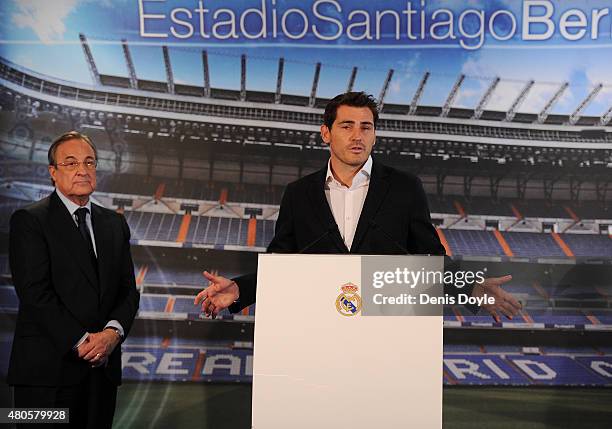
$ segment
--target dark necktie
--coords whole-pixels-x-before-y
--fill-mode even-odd
[[[89,211],[86,207],[82,207],[77,209],[75,213],[77,217],[77,223],[79,231],[86,243],[89,251],[91,260],[94,268],[97,270],[97,260],[96,255],[94,251],[93,244],[90,232],[86,222],[86,217]]]

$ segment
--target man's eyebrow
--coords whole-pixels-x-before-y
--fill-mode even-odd
[[[77,160],[77,157],[73,155],[69,155],[65,157],[62,162],[69,161]],[[95,157],[90,155],[89,155],[84,158],[85,161],[90,160],[95,160]]]
[[[338,122],[339,125],[348,124],[354,125],[358,121],[348,119],[346,120],[345,120]],[[359,123],[362,125],[374,126],[374,123],[370,121],[364,121]]]

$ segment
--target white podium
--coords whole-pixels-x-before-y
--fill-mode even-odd
[[[351,295],[343,295],[342,285],[353,284],[359,288],[358,295],[362,292],[362,273],[364,258],[382,258],[356,255],[270,255],[259,255],[257,301],[254,346],[252,424],[253,429],[303,429],[346,427],[356,428],[412,428],[433,429],[442,427],[442,389],[443,323],[441,314],[437,316],[367,316],[358,311],[351,315],[343,315],[336,303],[344,297],[345,313],[354,311],[359,301]],[[384,257],[392,265],[420,267],[424,257],[416,256]],[[435,268],[442,270],[442,257],[428,257]]]

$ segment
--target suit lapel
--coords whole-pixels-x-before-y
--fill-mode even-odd
[[[325,194],[325,180],[327,171],[326,167],[314,176],[308,188],[308,196],[311,202],[311,206],[314,212],[325,229],[326,230],[332,228],[331,238],[342,253],[348,253],[348,249],[341,236],[337,225],[334,218]]]
[[[51,218],[51,224],[60,238],[60,241],[65,244],[68,252],[68,256],[75,259],[78,266],[88,281],[89,285],[97,291],[99,287],[98,279],[91,261],[88,248],[69,212],[69,211],[54,191],[51,195],[49,214]]]
[[[106,217],[100,207],[92,203],[92,225],[96,243],[98,269],[100,284],[100,295],[103,296],[106,291],[106,286],[108,283],[106,276],[110,272],[109,259],[112,254],[112,236],[107,216]]]
[[[386,173],[381,165],[374,161],[372,168],[372,172],[369,187],[367,193],[351,247],[351,253],[356,252],[368,229],[371,225],[371,222],[379,209],[387,194],[389,187],[389,183],[386,176]]]

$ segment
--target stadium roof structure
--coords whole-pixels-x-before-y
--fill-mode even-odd
[[[211,98],[202,95],[206,88],[195,87],[199,93],[183,94],[180,85],[173,83],[175,94],[169,93],[170,83],[139,80],[131,77],[126,80],[137,81],[140,89],[127,88],[123,85],[97,85],[91,86],[62,80],[29,70],[0,57],[0,78],[7,83],[6,87],[45,102],[60,102],[64,106],[120,114],[149,116],[184,122],[208,120],[215,116],[215,122],[228,125],[236,122],[220,119],[225,116],[245,120],[243,125],[276,127],[270,121],[279,123],[278,128],[285,126],[282,122],[291,123],[290,129],[318,133],[321,121],[322,107],[328,100],[317,98],[314,107],[309,107],[305,96],[298,104],[300,96],[280,94],[283,102],[278,104],[273,101],[279,94],[246,91],[246,101],[240,101],[240,92],[224,89],[210,88]],[[575,147],[575,143],[580,143],[580,149],[610,149],[605,143],[612,142],[612,127],[580,125],[582,118],[574,125],[515,121],[510,123],[501,119],[507,114],[500,112],[489,112],[482,110],[491,91],[487,91],[476,110],[451,108],[445,116],[446,107],[418,106],[418,91],[410,105],[400,106],[407,113],[391,112],[384,108],[378,128],[382,137],[408,138],[416,123],[433,130],[438,134],[444,134],[445,128],[449,128],[452,135],[480,136],[498,138],[497,143],[522,146],[539,146],[561,148]],[[499,118],[487,119],[488,113],[503,113]],[[511,140],[519,139],[524,141],[504,142],[505,133]],[[427,73],[422,80],[421,85],[426,85]],[[489,140],[476,143],[491,144]],[[472,137],[465,142],[476,142]],[[415,115],[408,114],[412,110],[416,111]],[[102,82],[108,79],[101,75]]]
[[[596,85],[574,110],[570,115],[554,115],[550,113],[570,84],[564,81],[538,113],[521,113],[519,108],[536,82],[532,80],[526,83],[507,111],[486,110],[487,105],[501,80],[501,77],[494,77],[476,106],[472,109],[452,107],[466,76],[460,73],[442,106],[422,106],[418,105],[431,73],[425,71],[410,104],[387,104],[385,98],[395,71],[389,68],[377,99],[382,113],[466,119],[545,124],[562,124],[590,126],[607,126],[612,119],[612,105],[605,113],[598,117],[581,116],[583,112],[603,88],[603,84]],[[317,92],[322,63],[316,63],[309,97],[282,93],[285,58],[279,58],[275,92],[251,91],[247,89],[246,79],[247,57],[243,54],[240,58],[241,69],[239,90],[210,88],[210,69],[207,50],[202,50],[203,81],[201,86],[175,84],[167,45],[162,47],[166,82],[149,81],[137,78],[127,41],[124,38],[121,42],[129,78],[100,74],[85,35],[79,34],[80,42],[95,86],[106,86],[144,90],[171,94],[193,96],[245,102],[284,104],[311,108],[322,107],[327,103],[328,99],[317,97]],[[353,66],[347,86],[347,91],[354,89],[354,84],[359,68]]]
[[[202,50],[203,86],[182,85],[174,81],[168,50],[163,49],[167,82],[142,80],[136,75],[127,42],[121,42],[130,77],[100,75],[84,35],[83,48],[95,83],[91,85],[70,82],[38,73],[0,58],[0,85],[12,100],[8,102],[16,112],[14,133],[27,135],[27,127],[21,119],[37,110],[53,116],[54,120],[68,121],[67,127],[105,133],[119,169],[123,152],[132,152],[132,158],[146,159],[146,171],[153,172],[159,159],[171,160],[178,168],[177,178],[182,178],[184,164],[190,160],[206,166],[201,173],[212,176],[217,161],[240,165],[238,175],[242,184],[244,165],[259,161],[267,170],[272,184],[274,171],[295,167],[294,179],[316,168],[327,158],[327,147],[320,141],[319,130],[323,106],[328,101],[317,96],[318,77],[315,69],[310,96],[289,95],[282,92],[284,60],[280,57],[275,92],[248,91],[245,80],[247,57],[241,56],[241,85],[238,91],[210,87],[208,53]],[[497,199],[499,185],[514,188],[521,199],[529,186],[541,187],[546,198],[553,198],[553,192],[563,181],[572,199],[578,199],[581,189],[589,188],[602,201],[606,201],[609,184],[612,180],[612,126],[601,126],[602,118],[580,116],[595,94],[594,90],[569,116],[559,117],[549,114],[553,98],[539,115],[520,113],[520,106],[534,82],[528,82],[507,112],[487,111],[486,106],[499,81],[494,79],[474,110],[451,107],[457,91],[464,80],[460,75],[444,106],[421,106],[420,100],[430,74],[424,74],[409,105],[384,104],[385,93],[394,73],[388,72],[380,96],[384,107],[377,128],[376,155],[386,163],[433,178],[438,195],[443,195],[447,176],[463,177],[463,194],[470,198],[474,177],[490,179],[490,195]],[[358,69],[353,67],[346,89],[352,89]]]

